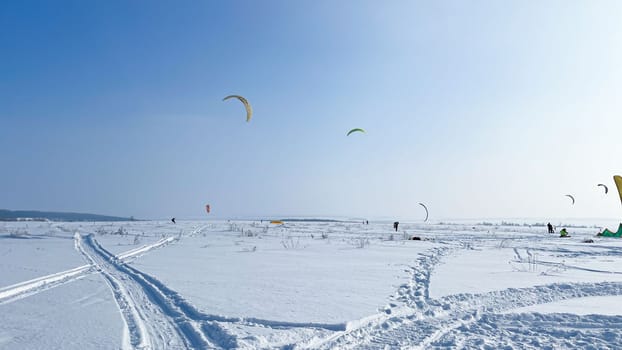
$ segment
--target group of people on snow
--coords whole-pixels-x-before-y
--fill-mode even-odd
[[[560,237],[569,237],[568,233],[565,227],[560,230]],[[553,226],[549,221],[548,225],[547,223],[548,233],[555,233],[555,231]]]

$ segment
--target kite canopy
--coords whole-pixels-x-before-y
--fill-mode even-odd
[[[598,184],[597,186],[601,186],[604,187],[605,193],[606,195],[608,192],[608,187],[606,185],[602,184]]]
[[[249,122],[251,118],[253,113],[252,108],[250,104],[247,99],[241,96],[237,95],[230,95],[223,98],[223,102],[231,98],[235,98],[237,99],[243,103],[245,107],[247,115],[246,117],[246,121]]]
[[[612,178],[614,178],[614,181],[618,190],[621,202],[622,202],[622,177],[618,175],[616,175]]]
[[[575,199],[572,195],[568,194],[566,195],[564,196],[566,196],[570,198],[571,198],[572,202],[572,205],[576,204],[575,203]]]
[[[420,205],[425,209],[426,215],[424,221],[425,222],[427,222],[428,218],[428,214],[429,214],[427,207],[422,203],[417,203]]]
[[[355,132],[359,132],[366,133],[364,129],[358,128],[353,128],[355,129],[351,129],[347,134],[347,136],[348,136],[353,133]]]
[[[613,232],[607,229],[605,229],[601,234],[600,232],[599,236],[608,237],[622,237],[622,223],[620,223],[617,232]]]
[[[269,222],[272,224],[283,224],[283,221],[277,220],[273,220]]]

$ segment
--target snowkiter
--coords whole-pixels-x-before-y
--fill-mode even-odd
[[[568,233],[566,229],[564,227],[561,231],[560,229],[560,237],[568,237]]]
[[[399,221],[398,223],[397,221],[393,223],[393,226],[396,232],[398,231],[398,229]]]
[[[175,218],[172,218],[171,221],[175,224],[176,223]]]
[[[554,233],[554,231],[553,227],[550,222],[547,225],[548,229],[548,233]]]

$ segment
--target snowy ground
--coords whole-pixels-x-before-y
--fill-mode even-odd
[[[114,223],[63,223],[29,222],[0,223],[0,349],[116,349],[354,349],[447,348],[496,349],[619,348],[622,343],[622,239],[593,237],[601,229],[590,222],[567,227],[572,237],[563,239],[546,233],[546,227],[536,226],[473,222],[400,225],[400,232],[393,232],[391,223],[288,222],[284,225],[248,221],[170,222],[149,221]],[[406,240],[413,235],[423,240]]]

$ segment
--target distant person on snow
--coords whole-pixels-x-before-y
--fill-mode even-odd
[[[398,223],[397,221],[393,223],[393,226],[396,232],[398,231],[398,229],[399,221]]]
[[[175,224],[176,223],[175,218],[172,218],[171,221]]]
[[[564,227],[561,231],[560,229],[560,237],[568,237],[568,233]]]
[[[547,225],[548,229],[548,233],[554,233],[554,231],[553,227],[550,222]]]

